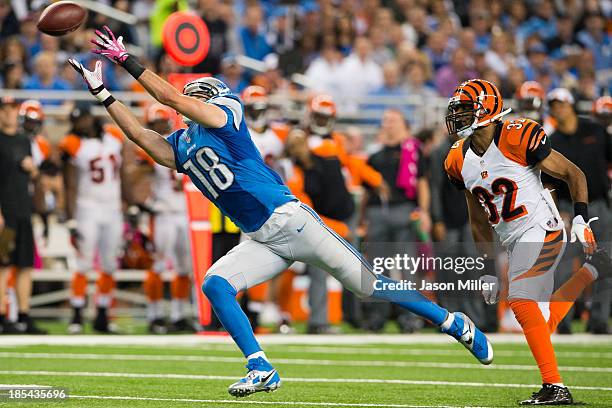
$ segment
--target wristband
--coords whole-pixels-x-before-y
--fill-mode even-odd
[[[587,203],[583,202],[577,202],[575,203],[574,204],[574,210],[575,216],[579,216],[578,215],[582,216],[585,221],[589,221],[588,212],[588,207]]]
[[[489,275],[496,276],[496,263],[494,259],[486,258],[484,258],[483,262],[484,266],[483,271],[483,275]]]
[[[140,63],[137,58],[132,56],[133,55],[128,55],[128,56],[123,63],[121,63],[122,67],[131,75],[136,79],[137,79],[141,76],[145,69]]]
[[[115,103],[115,99],[111,94],[104,86],[105,85],[102,85],[97,88],[93,89],[90,90],[94,97],[103,104],[104,108],[110,106],[114,101]]]

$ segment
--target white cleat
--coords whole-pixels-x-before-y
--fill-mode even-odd
[[[268,361],[261,357],[248,360],[247,366],[248,372],[246,376],[228,387],[228,391],[232,396],[239,397],[244,397],[254,393],[265,391],[266,392],[276,391],[281,385],[281,381],[277,372]]]

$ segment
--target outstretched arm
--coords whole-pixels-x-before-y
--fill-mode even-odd
[[[169,83],[151,71],[144,68],[134,56],[129,55],[124,45],[122,36],[117,38],[108,27],[103,26],[105,33],[95,30],[99,38],[92,40],[92,43],[101,48],[92,51],[97,54],[103,55],[124,68],[145,88],[148,93],[161,103],[174,109],[186,117],[207,127],[214,128],[223,127],[227,122],[227,115],[221,108],[192,97],[184,95]]]
[[[174,157],[174,152],[170,143],[163,138],[160,134],[149,129],[143,128],[138,120],[132,112],[123,104],[115,99],[105,87],[102,81],[101,62],[97,61],[93,72],[86,69],[76,60],[69,59],[69,62],[78,73],[82,75],[90,91],[105,107],[113,119],[127,136],[131,140],[143,149],[158,163],[169,168],[176,169]]]
[[[588,210],[588,187],[586,178],[582,170],[564,156],[555,150],[552,150],[550,154],[544,159],[538,163],[538,167],[546,173],[567,183],[574,205],[575,216],[572,222],[570,242],[580,241],[586,253],[590,253],[595,250],[597,246],[594,235],[589,225],[591,221],[597,220],[598,218],[589,219]]]
[[[584,203],[585,207],[588,200],[588,191],[586,178],[582,170],[564,156],[555,150],[552,150],[550,154],[543,160],[539,162],[538,167],[547,174],[551,176],[564,181],[567,183],[572,199],[575,204]],[[588,219],[587,215],[584,217]]]

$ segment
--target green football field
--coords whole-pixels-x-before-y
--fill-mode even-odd
[[[197,343],[198,336],[183,336],[174,345],[171,340],[149,336],[148,344],[120,344],[121,339],[95,345],[26,345],[0,340],[0,385],[12,384],[54,386],[69,388],[70,399],[59,402],[35,403],[4,402],[4,406],[111,407],[243,407],[247,405],[285,407],[459,407],[467,406],[494,407],[516,406],[518,400],[525,398],[538,389],[539,377],[527,347],[516,340],[510,343],[494,340],[495,362],[489,367],[480,366],[462,346],[448,341],[440,341],[441,334],[415,336],[414,344],[382,344],[370,343],[375,337],[365,335],[362,343],[356,335],[350,345],[335,341],[310,341],[308,336],[300,336],[290,344],[266,344],[266,352],[281,374],[283,386],[275,393],[261,393],[237,400],[227,394],[226,387],[244,373],[244,361],[237,349],[222,339],[213,343]],[[591,407],[612,407],[612,342],[607,338],[590,337],[585,339],[591,344],[561,344],[557,345],[558,357],[565,383],[569,385],[577,402]],[[93,336],[81,336],[81,343],[87,343]],[[379,342],[400,336],[381,336]],[[186,338],[197,339],[191,343]]]

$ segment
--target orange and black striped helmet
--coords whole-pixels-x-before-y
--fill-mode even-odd
[[[450,134],[455,134],[461,137],[466,137],[471,135],[477,128],[486,126],[501,119],[505,115],[510,112],[510,109],[504,109],[502,96],[497,87],[488,81],[481,79],[471,79],[460,84],[454,92],[449,101],[446,119],[447,128]]]
[[[268,95],[266,89],[260,86],[252,85],[243,90],[241,97],[244,105],[244,112],[247,125],[252,128],[261,128],[267,126],[267,112],[269,104]]]
[[[607,125],[612,121],[612,96],[603,96],[596,99],[593,103],[593,113],[595,117],[603,122]]]

